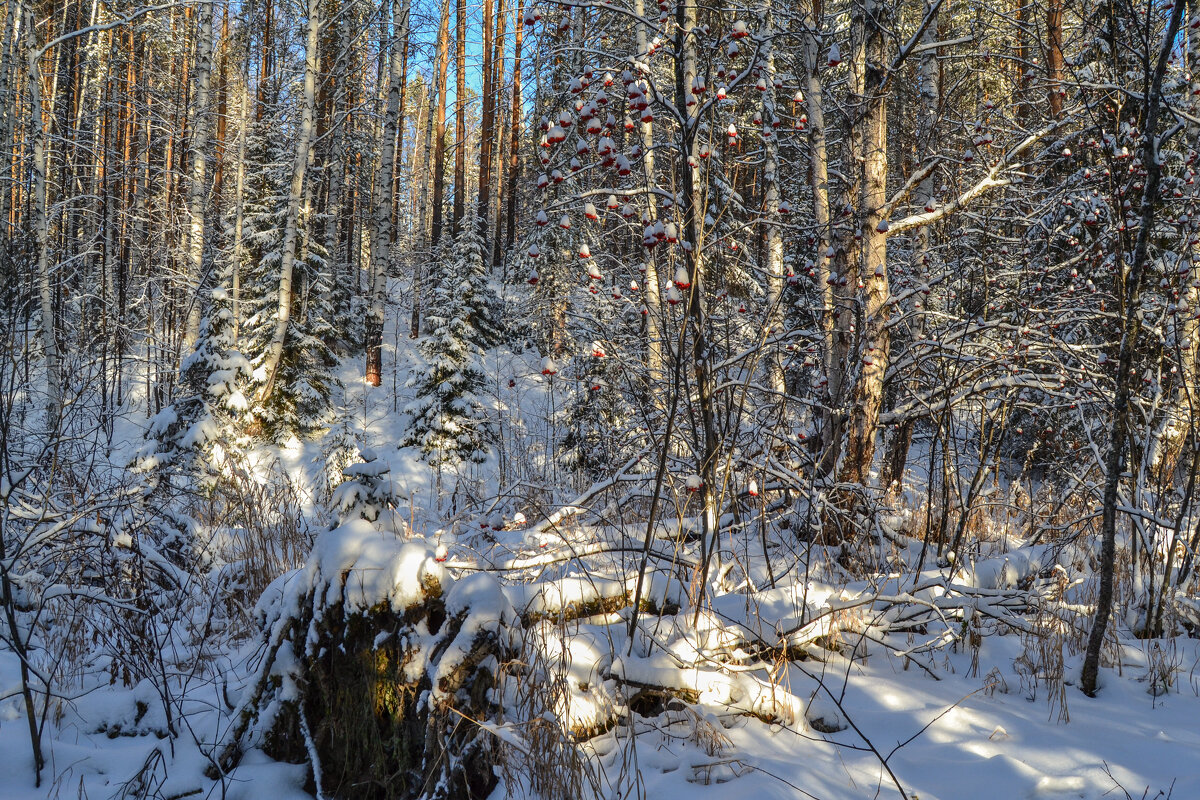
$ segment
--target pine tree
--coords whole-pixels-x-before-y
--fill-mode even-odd
[[[419,351],[425,362],[423,370],[409,381],[418,387],[416,397],[406,409],[413,422],[403,445],[419,447],[426,461],[434,467],[455,466],[464,461],[479,463],[484,459],[488,424],[478,393],[484,385],[485,377],[480,364],[482,331],[472,327],[472,306],[464,298],[473,297],[479,290],[472,275],[466,269],[467,240],[472,236],[473,226],[465,225],[454,245],[459,257],[453,259],[442,247],[442,256],[436,260],[433,273],[436,283],[429,297],[426,316],[427,333],[420,342]]]

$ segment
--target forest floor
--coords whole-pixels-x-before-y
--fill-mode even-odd
[[[1029,546],[1001,531],[966,569],[901,567],[899,572],[840,570],[829,552],[803,552],[776,530],[768,542],[749,526],[724,555],[729,569],[698,616],[668,569],[654,571],[646,592],[659,608],[679,603],[679,614],[643,615],[634,647],[629,645],[626,614],[596,614],[550,631],[570,680],[565,719],[606,731],[580,745],[587,779],[603,798],[774,798],[955,800],[1200,798],[1200,639],[1137,639],[1118,621],[1097,698],[1086,698],[1073,683],[1082,662],[1080,627],[1060,624],[1088,600],[1072,549]],[[159,648],[170,695],[152,681],[122,686],[120,660],[82,662],[46,715],[43,783],[36,788],[17,658],[0,653],[0,799],[56,798],[200,798],[287,800],[306,798],[307,766],[276,763],[254,750],[222,781],[206,778],[207,760],[231,730],[238,702],[263,655],[252,625],[207,638],[184,635],[205,621],[200,607]],[[593,527],[574,522],[551,535],[519,520],[503,502],[450,533],[438,525],[478,498],[470,492],[434,499],[436,482],[410,451],[395,448],[403,427],[404,376],[415,356],[411,344],[389,332],[389,373],[397,392],[368,393],[357,365],[344,366],[343,431],[368,443],[390,465],[393,490],[409,504],[397,510],[413,536],[450,547],[449,566],[468,571],[555,552],[573,553],[608,536],[639,549],[644,525]],[[504,573],[509,600],[518,610],[549,611],[629,590],[637,559],[599,556]],[[502,414],[510,423],[511,457],[552,464],[553,437],[527,421],[552,417],[557,398],[530,357],[490,354],[491,402],[521,414]],[[288,444],[268,451],[293,480],[312,489],[300,502],[315,531],[323,524],[315,507],[328,440]],[[767,663],[760,657],[714,665],[713,652],[729,657],[728,636],[762,642],[805,623],[815,628],[798,642],[812,657]],[[660,685],[683,700],[646,712],[613,712],[622,684]],[[1012,610],[1002,604],[1051,572],[1085,594]],[[515,755],[493,797],[532,797],[527,781],[529,762]],[[695,560],[695,545],[677,534],[688,522],[683,513],[661,526],[655,546]],[[919,542],[895,534],[890,564],[912,565]],[[835,636],[822,635],[821,625],[840,615],[858,618]],[[479,531],[489,514],[507,517],[505,534]],[[501,466],[493,460],[475,471],[476,483],[493,481]],[[923,624],[896,627],[897,616],[925,614]],[[116,440],[137,442],[132,429]]]
[[[1195,639],[1122,646],[1123,669],[1105,673],[1105,687],[1096,699],[1088,699],[1071,686],[1049,703],[1042,687],[1034,694],[1013,672],[1013,662],[1023,654],[1018,636],[997,636],[986,639],[973,672],[971,653],[944,654],[935,670],[939,680],[884,653],[842,667],[827,666],[822,682],[837,698],[850,726],[835,733],[821,733],[800,721],[793,725],[770,724],[717,706],[695,705],[699,717],[637,719],[634,738],[621,726],[587,745],[597,775],[616,784],[618,773],[637,774],[642,789],[633,796],[668,798],[724,797],[852,799],[899,796],[880,756],[911,798],[923,800],[1046,798],[1200,798],[1200,649]],[[219,797],[248,800],[305,798],[306,767],[276,763],[252,752],[223,784],[204,778],[205,760],[194,741],[212,742],[229,726],[217,687],[208,682],[198,685],[184,706],[187,732],[173,742],[160,737],[166,726],[159,697],[150,686],[100,686],[64,705],[48,726],[47,765],[43,787],[33,787],[29,740],[20,700],[10,696],[18,681],[15,658],[0,659],[0,681],[8,698],[0,707],[0,798]],[[797,695],[821,694],[810,663],[792,666],[779,678]],[[1157,697],[1149,693],[1156,647],[1165,647],[1174,672],[1173,684]],[[1078,669],[1079,657],[1066,659],[1067,675]],[[700,725],[707,725],[715,736],[695,736]],[[509,797],[508,787],[501,785],[492,797]],[[1070,721],[1059,719],[1064,706]],[[527,796],[519,787],[511,796]]]

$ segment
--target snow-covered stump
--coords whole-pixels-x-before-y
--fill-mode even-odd
[[[512,651],[509,624],[515,617],[496,579],[481,572],[455,582],[423,542],[405,542],[358,519],[320,536],[306,567],[279,580],[264,595],[259,608],[269,640],[268,659],[245,707],[243,725],[234,743],[239,750],[257,746],[276,759],[312,764],[315,787],[334,797],[457,800],[486,797],[496,785],[497,752],[490,733],[480,726],[497,714],[495,675]]]

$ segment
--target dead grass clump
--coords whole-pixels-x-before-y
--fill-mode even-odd
[[[566,649],[548,646],[536,627],[526,628],[519,656],[505,665],[503,679],[507,706],[517,714],[510,722],[519,738],[501,744],[500,765],[505,782],[509,787],[525,786],[544,800],[578,800],[599,795],[600,783],[592,765],[580,746],[580,742],[609,730],[615,719],[610,715],[587,728],[573,729],[569,721],[570,690]]]
[[[244,463],[230,463],[212,492],[192,512],[204,529],[210,531],[209,557],[220,566],[219,581],[224,599],[226,615],[231,622],[234,634],[248,634],[254,629],[253,607],[268,585],[282,574],[303,565],[312,547],[315,536],[306,519],[302,494],[299,488],[281,469],[272,468],[266,480],[253,475]]]

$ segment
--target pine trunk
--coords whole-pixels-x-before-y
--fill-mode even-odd
[[[452,229],[454,235],[458,235],[465,214],[466,184],[466,37],[467,14],[466,0],[455,0],[456,10],[455,58],[456,62],[456,90],[454,190]]]
[[[523,13],[519,4],[514,0],[514,58],[510,119],[510,148],[507,182],[505,249],[510,252],[516,240],[516,233],[518,198],[517,189],[520,170],[520,148],[522,109],[521,99],[522,53],[524,25]]]
[[[450,0],[443,0],[437,42],[435,70],[436,79],[437,108],[435,130],[431,238],[431,249],[435,251],[442,237],[444,225],[443,216],[445,174],[445,151],[447,100],[446,96],[449,48],[449,16]]]
[[[483,70],[482,103],[478,179],[477,220],[480,234],[484,243],[484,258],[488,258],[491,252],[489,226],[491,198],[491,178],[496,105],[494,65],[493,0],[484,0],[482,11],[482,30]]]
[[[487,214],[483,223],[487,230],[487,241],[491,241],[491,264],[493,269],[501,263],[502,255],[501,216],[505,183],[504,154],[504,116],[503,91],[505,71],[504,65],[506,42],[506,30],[508,11],[505,0],[497,0],[494,55],[492,61],[493,88],[492,101],[495,117],[492,133],[497,142],[496,151],[489,163],[489,176],[494,165],[494,179],[496,198],[493,218],[491,205],[486,209]]]
[[[1063,0],[1048,0],[1047,9],[1047,42],[1046,55],[1048,78],[1048,98],[1051,114],[1056,119],[1061,116],[1063,108],[1063,70],[1064,66],[1063,45]]]

